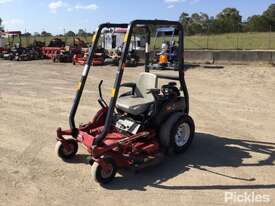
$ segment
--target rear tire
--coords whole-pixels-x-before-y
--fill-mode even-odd
[[[109,170],[104,171],[102,167],[96,162],[93,163],[91,171],[93,178],[94,176],[95,181],[101,184],[106,184],[110,182],[114,179],[115,176],[117,171],[117,167],[115,162],[113,158],[111,157],[104,157],[103,160],[110,167]]]
[[[167,151],[171,150],[175,153],[182,153],[186,151],[192,142],[194,137],[195,129],[195,127],[193,119],[189,116],[183,113],[175,113],[161,126],[160,133],[160,140],[161,144]]]

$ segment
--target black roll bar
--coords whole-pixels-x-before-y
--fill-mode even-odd
[[[88,57],[87,62],[84,67],[83,71],[77,90],[73,103],[70,113],[69,118],[69,124],[72,131],[72,135],[75,139],[76,138],[78,134],[78,130],[76,129],[75,120],[75,115],[81,98],[86,81],[91,67],[93,61],[93,57],[99,40],[101,33],[104,28],[127,28],[128,26],[128,24],[116,24],[107,23],[99,25],[97,32],[94,34],[93,39],[93,44],[91,48],[89,49],[89,53]]]
[[[183,50],[184,46],[183,37],[184,33],[182,25],[178,21],[155,20],[135,20],[129,24],[110,24],[112,23],[101,24],[93,38],[93,46],[90,48],[87,63],[84,68],[79,84],[70,113],[69,120],[70,127],[72,131],[72,135],[75,139],[78,135],[78,131],[75,125],[75,115],[80,101],[87,78],[92,64],[93,58],[101,33],[104,28],[118,28],[116,27],[124,28],[128,27],[127,32],[125,36],[123,50],[117,70],[116,74],[116,78],[112,92],[112,96],[109,104],[109,108],[106,119],[104,127],[102,133],[98,135],[93,143],[93,146],[96,146],[101,143],[109,131],[111,126],[112,121],[112,117],[114,110],[124,70],[126,60],[129,49],[131,39],[133,32],[133,28],[139,25],[143,25],[143,27],[147,28],[147,37],[146,41],[149,45],[150,41],[150,35],[148,27],[149,25],[166,26],[174,26],[178,28],[179,32],[179,54],[183,55]],[[179,60],[179,64],[178,68],[179,74],[179,80],[185,97],[186,105],[185,111],[188,115],[189,111],[189,97],[184,77],[184,67],[183,63],[184,61],[183,56]],[[148,61],[149,63],[149,51],[146,51],[145,71],[149,73]]]
[[[174,80],[178,81],[181,79],[177,76],[167,75],[160,74],[156,74],[157,78],[162,79]]]
[[[179,63],[178,67],[180,84],[183,91],[186,104],[185,112],[188,114],[189,112],[189,97],[184,77],[184,64],[183,53],[184,43],[183,38],[184,34],[183,27],[180,23],[176,21],[156,20],[135,20],[130,23],[128,27],[127,34],[125,35],[123,51],[120,60],[119,65],[117,69],[116,75],[116,79],[112,91],[112,96],[109,104],[109,108],[106,119],[103,131],[98,135],[93,143],[93,147],[99,145],[106,136],[110,130],[112,121],[112,117],[116,103],[123,74],[125,66],[125,63],[129,49],[131,38],[133,32],[133,28],[138,25],[142,25],[149,26],[147,25],[168,26],[174,26],[178,28],[179,32],[179,54],[182,55],[179,59]],[[145,70],[149,70],[148,69],[145,64]]]

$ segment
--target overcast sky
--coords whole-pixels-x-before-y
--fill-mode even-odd
[[[31,32],[40,32],[45,29],[47,31],[55,34],[70,30],[76,31],[80,28],[85,29],[90,32],[94,30],[98,24],[105,22],[114,22],[127,23],[134,19],[161,19],[178,20],[178,18],[183,11],[188,13],[201,12],[207,13],[211,16],[215,16],[219,12],[226,7],[235,7],[240,10],[244,20],[249,16],[256,14],[261,14],[270,4],[275,3],[274,0],[43,0],[39,1],[35,0],[0,0],[0,16],[4,22],[5,29],[12,30],[19,30]]]

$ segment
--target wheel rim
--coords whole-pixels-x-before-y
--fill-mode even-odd
[[[181,147],[185,145],[188,141],[190,137],[190,128],[189,124],[185,123],[181,123],[183,124],[180,124],[177,130],[175,137],[175,144],[179,147]]]
[[[113,168],[111,164],[107,164],[108,167],[104,170],[102,167],[101,172],[102,179],[103,178],[105,179],[108,178],[112,175],[113,171]]]
[[[74,151],[74,145],[72,144],[67,144],[65,147],[63,144],[63,153],[66,157],[67,156],[71,155]]]

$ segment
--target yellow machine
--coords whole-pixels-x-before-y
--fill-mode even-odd
[[[168,56],[165,54],[161,54],[159,57],[159,63],[160,65],[167,64],[168,64]]]

